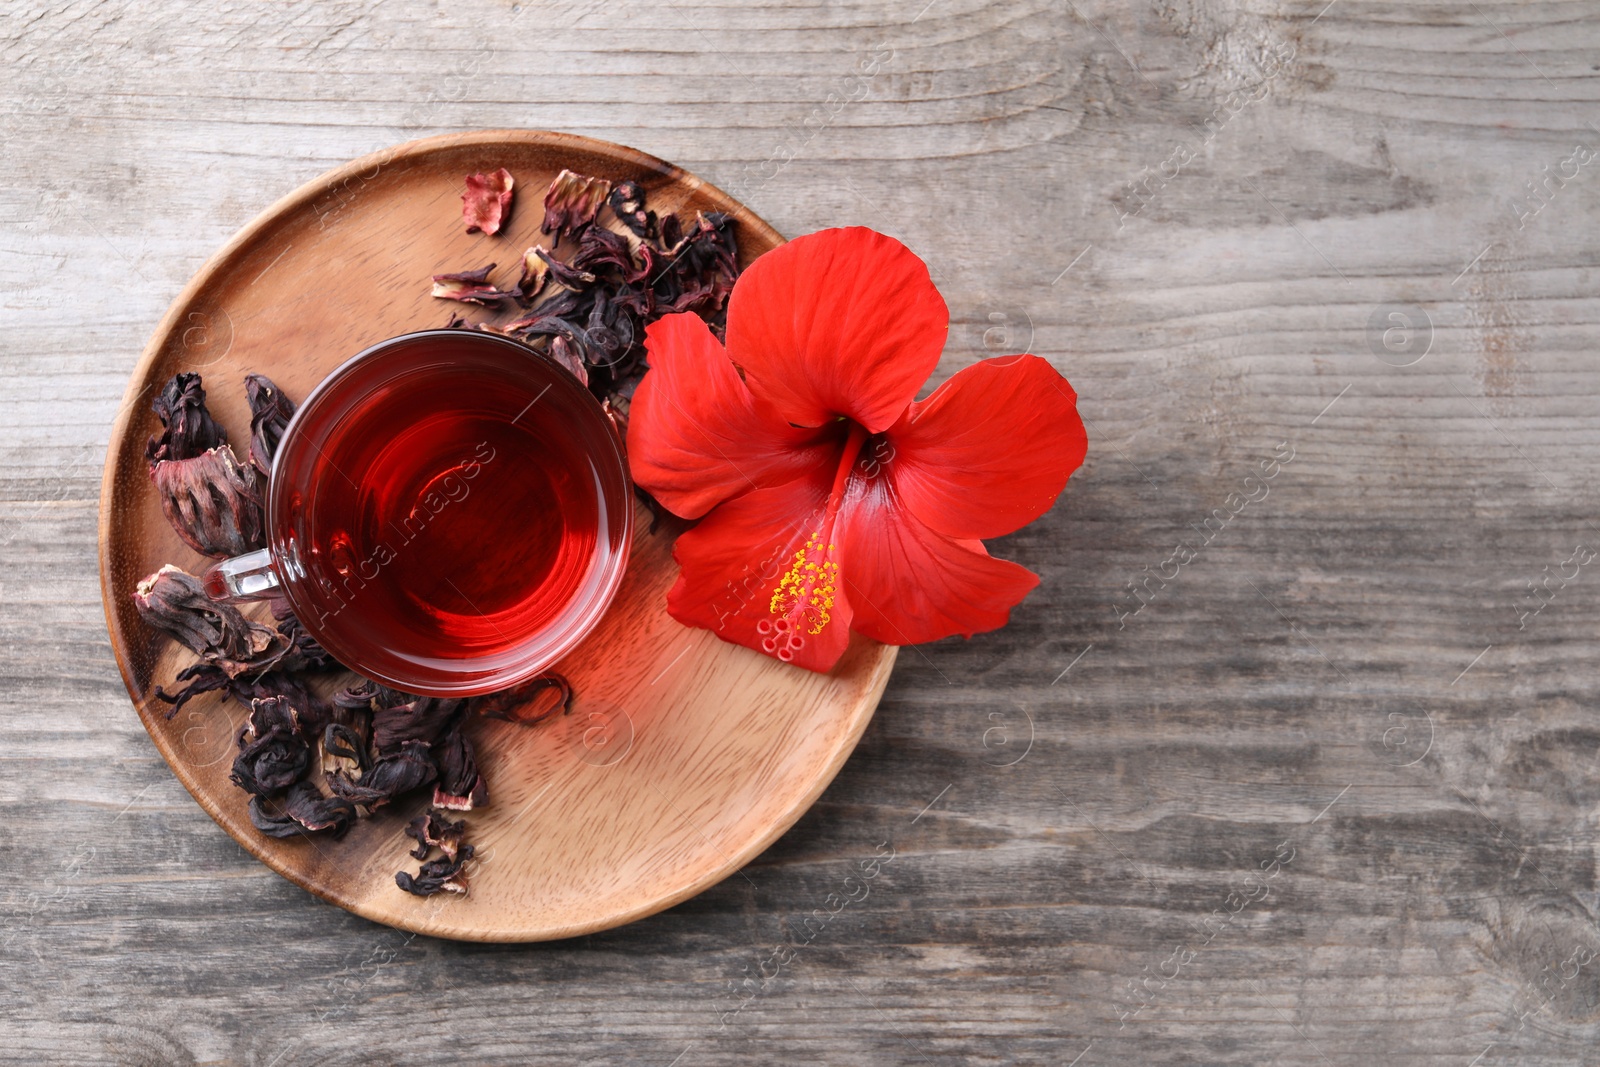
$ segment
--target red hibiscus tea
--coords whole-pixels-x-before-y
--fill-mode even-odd
[[[532,677],[570,649],[598,620],[620,579],[631,529],[632,496],[616,431],[593,397],[568,372],[516,342],[489,334],[447,329],[399,337],[355,358],[317,388],[290,425],[273,468],[268,505],[271,548],[279,578],[300,620],[342,663],[399,689],[444,695],[491,691]]]

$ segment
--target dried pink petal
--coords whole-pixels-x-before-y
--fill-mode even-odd
[[[467,234],[480,231],[486,235],[493,235],[499,231],[508,214],[513,194],[514,178],[504,167],[489,174],[471,174],[466,177],[466,192],[462,195],[464,220]]]
[[[524,254],[522,261],[522,272],[517,285],[522,301],[529,302],[543,290],[548,279],[548,266],[545,260],[539,255],[540,249],[536,247],[530,247]]]
[[[591,224],[612,190],[608,180],[582,176],[564,168],[553,181],[546,194],[544,202],[545,216],[541,224],[541,232],[548,234],[555,233],[558,243],[562,236],[576,233]]]
[[[492,263],[473,271],[433,275],[431,296],[482,305],[496,304],[505,300],[518,298],[521,294],[517,289],[503,291],[488,283],[488,276],[497,264]]]
[[[581,355],[575,346],[564,335],[556,334],[549,339],[547,352],[559,364],[576,378],[587,388],[589,380],[587,368]]]

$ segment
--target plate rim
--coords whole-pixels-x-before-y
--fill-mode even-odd
[[[102,605],[117,667],[143,729],[172,772],[217,827],[269,869],[323,901],[375,923],[419,935],[486,943],[523,943],[565,939],[616,928],[664,911],[727,879],[764,852],[811,808],[841,770],[875,713],[898,654],[898,647],[854,638],[876,648],[876,659],[867,670],[849,722],[823,767],[791,805],[739,850],[719,854],[722,862],[680,889],[598,918],[562,926],[547,924],[516,931],[471,929],[440,920],[442,908],[400,919],[377,910],[367,897],[344,899],[306,879],[265,849],[265,842],[231,832],[217,803],[199,786],[197,777],[152,722],[157,713],[141,695],[126,650],[133,644],[115,609],[117,591],[112,588],[112,527],[110,509],[142,388],[174,330],[215,276],[225,271],[283,216],[309,205],[341,183],[404,158],[413,158],[448,149],[519,142],[609,156],[626,165],[654,170],[670,180],[726,200],[739,223],[781,245],[786,238],[733,196],[686,170],[637,149],[591,137],[556,131],[506,128],[440,134],[399,143],[371,152],[317,175],[271,203],[237,231],[199,267],[158,320],[131,372],[110,436],[103,470],[97,520],[97,543]]]

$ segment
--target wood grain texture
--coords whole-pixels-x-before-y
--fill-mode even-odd
[[[1593,3],[1110,2],[536,3],[221,5],[202,19],[175,1],[7,9],[1,195],[0,520],[1,824],[0,1060],[32,1062],[310,1064],[387,1062],[1121,1064],[1586,1064],[1600,1035],[1596,685],[1600,570],[1563,563],[1595,543],[1600,444],[1600,213],[1592,164],[1557,182],[1576,145],[1600,150],[1600,11]],[[98,609],[93,540],[101,458],[136,355],[185,280],[262,206],[333,165],[417,135],[499,127],[557,128],[633,145],[702,174],[788,234],[859,222],[899,235],[929,260],[955,316],[941,376],[986,355],[1027,348],[1053,359],[1081,393],[1090,458],[1049,517],[992,547],[1044,579],[1004,632],[904,651],[864,741],[817,805],[740,876],[657,916],[608,934],[531,947],[458,945],[381,928],[315,900],[238,849],[184,793],[129,710]],[[1382,347],[1390,309],[1432,329],[1425,357]],[[883,841],[896,850],[861,901],[830,911]],[[1295,450],[1262,493],[1245,482],[1283,441]],[[1256,497],[1208,541],[1203,522],[1233,494]]]
[[[128,385],[106,462],[99,530],[102,589],[114,654],[141,719],[180,780],[219,824],[270,867],[329,901],[402,930],[466,940],[531,941],[590,934],[659,911],[731,875],[794,823],[833,778],[870,720],[897,651],[861,637],[827,677],[800,670],[678,624],[665,615],[665,595],[678,574],[670,553],[680,523],[655,524],[640,504],[626,577],[599,627],[554,667],[574,685],[569,714],[536,726],[478,719],[469,729],[495,802],[466,819],[477,851],[468,896],[452,905],[407,895],[392,883],[407,854],[405,825],[425,808],[425,797],[392,806],[336,842],[307,835],[279,841],[257,832],[229,775],[248,708],[210,693],[173,711],[158,695],[195,656],[139,620],[130,593],[142,578],[170,562],[198,575],[210,562],[182,544],[163,515],[143,454],[154,423],[146,407],[175,373],[196,371],[209,383],[208,405],[236,443],[249,440],[244,375],[261,371],[298,401],[351,355],[394,335],[440,326],[456,312],[429,294],[430,275],[499,260],[520,264],[521,250],[542,241],[540,196],[562,169],[643,185],[654,211],[687,218],[716,209],[734,216],[746,262],[782,242],[769,226],[697,178],[641,153],[585,138],[535,131],[489,131],[436,137],[387,148],[308,182],[248,224],[192,279],[163,317]],[[508,167],[525,188],[505,229],[493,239],[464,234],[458,205],[463,175]]]

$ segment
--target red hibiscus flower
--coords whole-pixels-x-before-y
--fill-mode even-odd
[[[1086,438],[1071,386],[1041,357],[1021,355],[983,360],[953,376],[922,402],[913,399],[938,363],[948,330],[948,310],[921,260],[901,243],[866,228],[846,228],[803,236],[762,256],[738,279],[729,301],[725,349],[696,314],[670,314],[651,324],[645,337],[650,367],[632,400],[628,450],[634,480],[676,515],[702,521],[679,537],[673,554],[683,570],[667,600],[673,618],[799,666],[826,672],[843,654],[851,629],[881,642],[904,645],[999,628],[1039,578],[1020,565],[990,557],[980,540],[1010,533],[1048,510],[1086,454]]]

